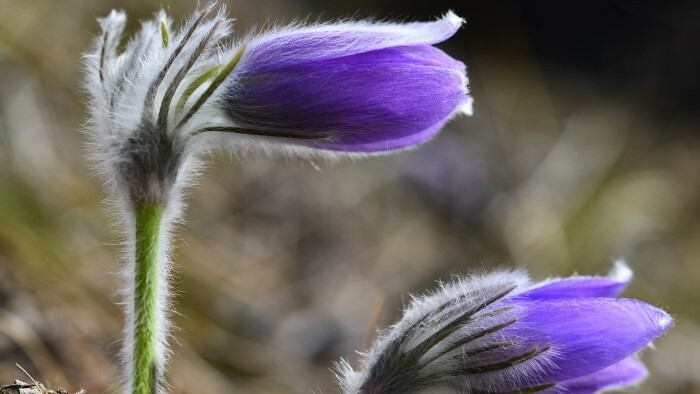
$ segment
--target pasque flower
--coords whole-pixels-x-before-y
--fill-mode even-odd
[[[213,3],[196,12],[180,30],[173,33],[170,19],[163,11],[142,24],[138,34],[122,47],[121,40],[127,18],[123,12],[113,11],[100,22],[102,31],[85,57],[90,119],[86,127],[91,157],[110,189],[126,240],[125,288],[126,324],[122,356],[124,365],[124,393],[151,393],[159,388],[168,355],[170,248],[170,234],[182,211],[182,190],[198,171],[200,154],[226,146],[242,149],[253,147],[290,154],[357,153],[383,152],[415,145],[433,136],[454,114],[470,112],[471,99],[467,94],[465,66],[431,45],[453,36],[463,21],[451,12],[435,22],[398,24],[366,22],[348,22],[282,27],[248,35],[227,44],[232,26],[223,9]]]
[[[125,157],[137,150],[150,161],[121,171],[148,178],[147,172],[157,165],[162,178],[133,192],[165,195],[177,173],[193,152],[220,147],[222,143],[251,144],[267,148],[302,148],[307,152],[382,152],[411,146],[425,141],[439,131],[455,114],[471,114],[471,98],[467,95],[466,66],[431,45],[448,39],[464,21],[451,12],[435,22],[398,24],[365,22],[350,22],[288,26],[246,35],[226,49],[221,49],[230,32],[230,23],[221,10],[207,21],[214,5],[196,13],[180,32],[171,36],[169,18],[161,11],[153,21],[143,23],[141,30],[120,54],[118,49],[125,22],[125,14],[114,11],[101,22],[103,30],[91,53],[86,55],[88,89],[91,95],[91,122],[89,133],[100,162],[119,162],[127,167],[139,159]],[[213,136],[228,133],[226,142]]]
[[[646,375],[646,369],[634,356],[672,325],[672,318],[663,311],[637,300],[616,298],[631,279],[631,270],[619,263],[610,277],[571,277],[532,284],[522,272],[499,272],[488,275],[459,278],[432,294],[414,299],[399,322],[382,335],[366,355],[359,371],[354,371],[347,362],[341,362],[338,374],[343,391],[349,393],[456,392],[473,393],[521,393],[540,392],[593,393],[607,389],[618,389],[640,382]]]

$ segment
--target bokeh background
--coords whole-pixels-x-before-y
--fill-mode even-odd
[[[637,275],[626,295],[663,307],[677,319],[677,326],[642,356],[652,373],[638,393],[700,393],[700,120],[697,113],[700,88],[700,2],[654,2],[617,0],[593,2],[536,1],[276,0],[228,0],[240,32],[269,21],[291,21],[297,18],[375,17],[402,20],[429,20],[451,8],[469,20],[464,29],[440,47],[468,64],[476,115],[453,121],[437,138],[417,150],[399,155],[335,163],[273,160],[264,156],[214,156],[209,170],[190,198],[186,222],[177,239],[177,340],[169,377],[174,393],[253,393],[334,392],[331,363],[344,356],[356,363],[356,351],[365,349],[376,327],[385,327],[398,318],[409,293],[420,293],[455,274],[501,267],[525,267],[536,279],[553,275],[604,274],[616,258],[625,258]],[[117,7],[128,11],[130,32],[162,5],[179,21],[194,8],[193,1],[154,1],[0,0],[0,385],[24,378],[13,364],[19,363],[40,381],[90,393],[114,392],[122,313],[115,303],[118,238],[103,209],[101,186],[83,160],[81,126],[86,118],[80,56],[99,29],[94,19]]]

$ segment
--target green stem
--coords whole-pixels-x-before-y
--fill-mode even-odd
[[[151,394],[156,392],[158,375],[156,354],[157,338],[156,326],[157,320],[158,296],[158,260],[159,236],[164,207],[156,203],[136,203],[135,208],[135,236],[136,240],[135,251],[135,276],[134,307],[133,380],[132,393],[137,394]]]

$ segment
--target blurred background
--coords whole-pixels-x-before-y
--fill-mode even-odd
[[[366,349],[376,327],[386,327],[398,318],[409,293],[421,293],[453,275],[498,267],[524,267],[535,277],[606,273],[616,258],[625,258],[637,276],[625,295],[663,307],[677,319],[677,326],[642,355],[652,374],[638,393],[700,393],[700,119],[697,113],[700,90],[700,3],[691,1],[663,2],[617,0],[592,2],[533,1],[277,0],[228,0],[227,4],[240,32],[269,21],[291,21],[298,17],[329,19],[352,16],[400,20],[432,20],[451,8],[469,20],[464,29],[440,48],[468,64],[476,115],[453,121],[438,137],[418,149],[401,155],[335,163],[272,160],[266,157],[212,157],[212,166],[190,197],[186,223],[177,236],[177,340],[169,377],[174,393],[221,393],[334,392],[331,364],[343,356],[356,363],[356,350]],[[81,126],[86,119],[80,57],[99,28],[94,19],[117,7],[128,11],[130,32],[163,5],[178,22],[195,7],[191,1],[44,1],[0,0],[0,385],[24,377],[13,364],[19,363],[38,380],[76,390],[81,386],[91,393],[114,392],[122,315],[116,303],[119,239],[104,210],[102,188],[83,160]]]

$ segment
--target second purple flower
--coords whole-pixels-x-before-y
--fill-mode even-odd
[[[609,277],[575,277],[531,283],[522,272],[497,272],[489,275],[458,278],[452,283],[443,285],[437,292],[413,299],[400,321],[382,334],[364,358],[360,369],[356,372],[345,361],[339,365],[339,377],[343,392],[349,394],[441,392],[502,394],[543,392],[554,393],[589,394],[632,386],[647,376],[646,367],[635,358],[636,354],[671,327],[673,319],[664,311],[637,300],[617,298],[632,278],[632,272],[621,263]]]

